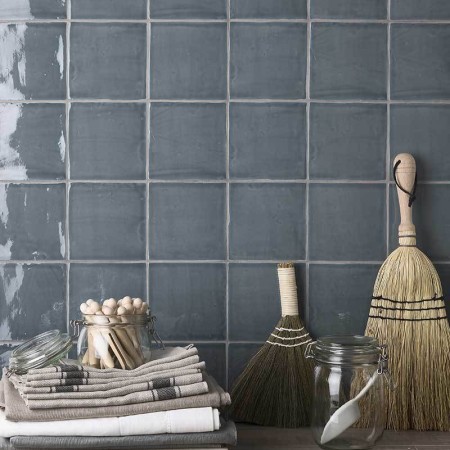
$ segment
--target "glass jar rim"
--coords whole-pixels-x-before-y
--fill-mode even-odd
[[[312,343],[310,351],[312,357],[318,362],[330,364],[344,365],[377,364],[379,360],[381,352],[382,351],[378,341],[375,337],[355,335],[338,335],[334,336],[330,335],[317,338],[316,342]]]
[[[105,315],[89,314],[83,314],[83,325],[86,326],[130,326],[141,326],[146,325],[151,322],[152,318],[149,314],[146,313],[142,314]]]

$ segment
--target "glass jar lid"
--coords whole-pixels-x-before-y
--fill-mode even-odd
[[[379,344],[377,339],[369,336],[349,335],[341,336],[326,336],[318,338],[318,340],[309,344],[306,353],[308,357],[313,358],[319,362],[329,364],[348,365],[375,364],[379,362],[383,349]]]
[[[10,357],[8,373],[26,374],[31,369],[41,368],[55,363],[65,356],[72,346],[72,342],[70,336],[57,330],[51,330],[38,335],[22,344],[13,350]]]

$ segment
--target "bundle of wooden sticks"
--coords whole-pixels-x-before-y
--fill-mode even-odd
[[[145,363],[149,358],[149,354],[144,354],[142,347],[141,331],[147,323],[148,317],[148,304],[139,298],[132,298],[127,296],[119,300],[112,298],[107,299],[101,304],[94,300],[90,299],[80,305],[80,309],[83,314],[87,336],[85,347],[82,356],[82,363],[93,367],[109,369],[110,368],[133,369]]]

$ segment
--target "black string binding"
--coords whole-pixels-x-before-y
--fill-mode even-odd
[[[396,175],[396,173],[398,166],[401,162],[401,160],[398,160],[395,164],[393,170],[393,177],[396,184],[399,189],[403,192],[408,195],[409,199],[408,204],[409,207],[411,207],[416,198],[417,176],[417,171],[416,171],[414,183],[413,187],[412,192],[409,192],[402,187],[398,182]]]

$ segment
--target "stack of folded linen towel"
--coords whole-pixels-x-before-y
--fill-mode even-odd
[[[4,371],[0,389],[0,438],[7,438],[12,448],[176,448],[222,448],[236,443],[236,430],[234,424],[220,417],[219,408],[230,404],[230,397],[205,370],[205,363],[199,359],[197,348],[191,346],[169,348],[153,351],[151,361],[133,370],[109,369],[100,369],[74,364],[62,364],[31,370],[25,375],[12,374],[9,378]]]

